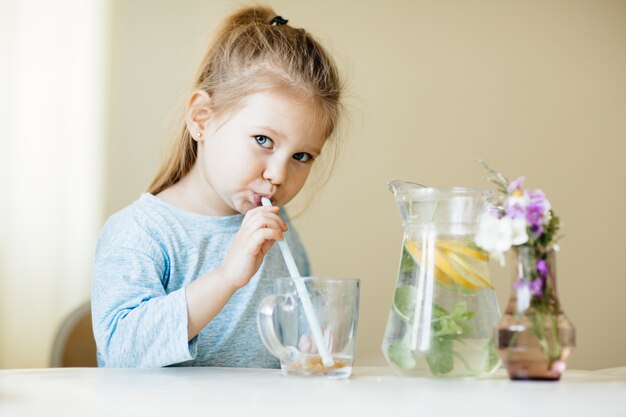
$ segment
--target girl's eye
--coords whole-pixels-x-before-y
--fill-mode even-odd
[[[311,154],[304,152],[299,152],[295,154],[294,153],[293,158],[300,162],[306,162],[312,160],[313,160],[313,158]]]
[[[262,147],[267,149],[271,149],[273,144],[273,141],[269,138],[265,136],[261,135],[256,135],[255,138],[256,142]]]

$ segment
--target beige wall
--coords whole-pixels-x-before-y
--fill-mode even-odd
[[[349,81],[348,100],[350,119],[342,139],[345,144],[334,175],[306,212],[295,221],[309,250],[316,275],[356,276],[362,278],[362,302],[357,355],[357,364],[383,363],[380,345],[395,283],[401,240],[400,218],[385,184],[393,177],[438,186],[486,187],[481,169],[473,160],[482,158],[511,177],[525,174],[528,186],[544,189],[566,226],[559,260],[559,288],[565,310],[578,329],[578,346],[570,362],[571,367],[587,369],[626,365],[626,274],[621,262],[626,246],[626,200],[622,191],[626,172],[626,2],[622,1],[346,1],[319,0],[310,2],[272,1],[271,5],[292,24],[312,30],[333,51]],[[112,6],[110,117],[107,156],[106,214],[111,213],[134,200],[151,179],[176,119],[175,107],[180,104],[214,22],[242,1],[182,1],[114,0]],[[493,269],[501,301],[509,294],[508,270]]]

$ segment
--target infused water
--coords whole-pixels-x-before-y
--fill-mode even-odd
[[[494,328],[501,316],[495,291],[491,281],[488,264],[488,255],[474,244],[469,236],[437,236],[431,233],[427,239],[411,240],[405,238],[398,275],[397,285],[382,347],[386,360],[400,373],[406,375],[449,376],[483,376],[491,374],[500,364],[493,340]]]

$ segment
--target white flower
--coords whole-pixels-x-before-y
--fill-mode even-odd
[[[490,257],[495,260],[498,261],[499,265],[503,267],[505,266],[505,257],[503,252],[490,252]]]
[[[488,252],[506,252],[511,246],[511,220],[505,217],[501,219],[499,219],[488,213],[484,213],[481,218],[475,240],[476,244]]]
[[[510,249],[512,245],[520,245],[528,241],[528,236],[526,231],[527,227],[525,219],[519,218],[513,220],[506,216],[499,219],[490,213],[484,213],[480,220],[478,231],[475,238],[475,243],[483,249],[490,252],[491,256],[498,260],[504,266],[504,258],[503,253]]]
[[[526,243],[528,240],[527,227],[527,223],[525,219],[520,218],[511,220],[511,245],[520,245]]]

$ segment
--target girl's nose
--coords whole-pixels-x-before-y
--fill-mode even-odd
[[[268,180],[271,184],[276,185],[280,185],[284,183],[287,177],[288,163],[287,161],[274,160],[268,163],[264,171],[263,175],[264,179]]]

